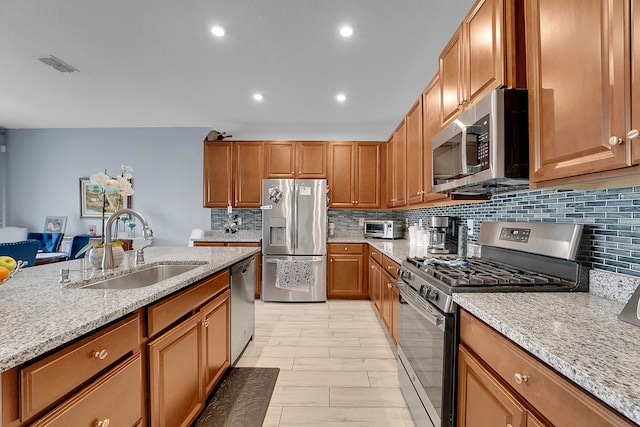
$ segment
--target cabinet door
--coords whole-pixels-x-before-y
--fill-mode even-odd
[[[395,188],[394,173],[395,169],[394,160],[394,154],[396,142],[395,141],[395,132],[393,133],[387,145],[386,156],[386,205],[389,209],[394,206],[395,198]]]
[[[443,199],[448,195],[441,193],[432,193],[432,184],[433,180],[432,175],[433,166],[432,161],[432,138],[441,131],[440,108],[440,87],[438,74],[436,75],[428,85],[423,94],[423,123],[422,127],[423,131],[423,178],[424,201]]]
[[[313,142],[311,141],[301,142],[296,142],[297,158],[297,178],[302,179],[327,179],[327,160],[328,144],[327,142],[317,141]]]
[[[364,258],[362,245],[351,245],[338,245],[345,248],[344,253],[336,254],[335,245],[330,246],[328,269],[328,285],[327,294],[328,298],[361,299],[367,298],[368,294],[363,278],[363,270]]]
[[[529,117],[531,157],[531,182],[543,181],[621,168],[631,165],[629,144],[609,145],[610,137],[625,138],[625,82],[628,78],[628,54],[625,47],[625,2],[566,0],[560,2],[551,0],[531,0],[526,3],[525,15],[527,32],[527,79],[529,87]]]
[[[232,146],[230,142],[216,141],[204,142],[204,163],[203,167],[204,179],[203,185],[204,189],[204,207],[224,207],[232,205],[232,187],[233,165]]]
[[[382,273],[381,266],[371,258],[369,258],[369,290],[370,298],[374,307],[380,316],[381,314],[381,293]]]
[[[523,405],[481,364],[464,346],[459,346],[458,377],[458,426],[489,427],[502,426],[525,427],[527,414]]]
[[[236,170],[235,181],[235,207],[260,207],[261,201],[262,180],[264,177],[264,156],[263,158],[264,147],[262,142],[238,142],[235,149],[236,154],[235,159]]]
[[[442,125],[447,124],[461,113],[463,106],[463,86],[462,81],[463,71],[463,54],[462,37],[463,27],[460,26],[442,52],[439,57],[440,100],[441,111],[440,120]]]
[[[330,172],[329,176],[330,194],[329,192],[331,206],[336,208],[343,207],[355,207],[355,171],[356,165],[355,144],[350,142],[335,142],[330,144]]]
[[[631,122],[630,129],[640,130],[640,29],[640,0],[632,0],[631,13],[631,38],[631,70],[632,74],[631,81],[631,98],[632,102],[631,109]],[[640,139],[635,139],[632,144],[632,163],[636,164],[640,163]]]
[[[390,336],[392,335],[393,325],[393,308],[392,297],[394,285],[393,286],[394,280],[390,274],[383,270],[382,275],[381,295],[382,303],[382,318],[385,325]]]
[[[423,111],[422,99],[420,98],[412,107],[406,116],[406,148],[407,152],[406,163],[406,169],[407,201],[409,205],[423,202],[423,134],[422,127]]]
[[[381,208],[381,186],[382,160],[382,147],[380,143],[373,142],[371,143],[359,142],[356,147],[357,153],[357,160],[356,165],[357,171],[355,179],[356,191],[355,199],[356,203],[355,206],[359,208]]]
[[[464,34],[465,81],[463,91],[463,104],[474,103],[490,91],[502,85],[505,81],[505,58],[503,16],[504,5],[502,0],[483,0],[478,2],[463,22]]]
[[[202,324],[204,345],[205,397],[211,392],[222,376],[230,365],[230,312],[229,297],[230,291],[228,290],[201,309],[204,320]]]
[[[295,178],[295,166],[296,156],[295,143],[292,141],[269,141],[265,143],[265,170],[266,178]]]
[[[407,151],[406,147],[406,121],[403,120],[403,122],[395,132],[393,156],[394,162],[394,207],[406,206],[406,155]]]
[[[399,293],[396,287],[393,285],[391,292],[391,310],[392,314],[391,319],[392,321],[391,336],[393,340],[397,346],[398,340],[398,317],[400,305]]]
[[[160,427],[189,426],[204,406],[203,381],[205,374],[203,368],[203,341],[201,324],[203,316],[199,313],[194,315],[148,344],[150,405],[151,425]]]

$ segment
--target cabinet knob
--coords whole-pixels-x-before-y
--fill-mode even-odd
[[[205,319],[203,322],[203,326],[206,327],[210,326],[209,325],[209,319]]]
[[[98,420],[96,423],[96,427],[108,427],[110,423],[110,419],[107,418],[103,420]]]
[[[637,129],[631,129],[627,134],[627,139],[630,140],[634,140],[639,138],[640,136],[640,131]]]
[[[512,424],[507,424],[506,427],[512,427]]]
[[[388,266],[387,267],[388,270],[392,270],[393,268],[394,267],[390,265]]]
[[[613,147],[614,146],[622,144],[625,141],[621,138],[616,136],[611,136],[609,139],[609,145]]]
[[[103,360],[108,356],[108,351],[105,349],[100,350],[102,351],[98,351],[94,352],[93,356],[98,359]]]
[[[347,251],[348,251],[348,247],[345,247],[344,250]]]
[[[528,381],[529,377],[525,375],[521,375],[520,373],[515,373],[514,378],[517,384],[520,384],[525,383]]]
[[[392,284],[391,283],[387,283],[388,290],[389,289],[393,288],[392,287]]]

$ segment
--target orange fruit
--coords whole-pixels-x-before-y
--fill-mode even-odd
[[[0,281],[2,281],[8,278],[9,276],[10,271],[6,268],[4,267],[0,267]]]

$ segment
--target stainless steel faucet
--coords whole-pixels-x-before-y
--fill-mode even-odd
[[[145,240],[145,244],[136,251],[136,264],[143,264],[144,260],[143,249],[151,245],[153,238],[153,233],[147,221],[143,215],[137,211],[127,208],[123,208],[113,213],[107,222],[105,228],[105,235],[104,251],[102,263],[102,270],[114,269],[112,246],[112,225],[115,220],[124,214],[132,215],[138,218],[142,222],[143,228],[143,236]]]

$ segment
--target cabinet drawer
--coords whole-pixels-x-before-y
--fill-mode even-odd
[[[332,243],[328,245],[328,250],[329,254],[363,254],[364,250],[362,244],[344,244]]]
[[[262,243],[256,242],[228,242],[227,241],[226,246],[231,247],[260,247]]]
[[[382,260],[383,256],[381,252],[377,249],[371,246],[369,246],[369,256],[375,260],[378,264],[382,265]]]
[[[21,419],[25,420],[42,410],[102,371],[140,345],[141,339],[140,335],[141,327],[138,313],[113,325],[73,345],[69,349],[65,349],[33,364],[21,369],[20,399]]]
[[[382,265],[385,271],[386,271],[395,279],[397,279],[400,266],[400,265],[385,255],[383,255],[383,258]]]
[[[219,273],[196,284],[191,287],[150,306],[147,313],[148,317],[148,336],[152,337],[193,310],[201,306],[214,296],[228,287],[230,282],[228,269],[223,272]]]
[[[142,420],[142,366],[140,353],[137,353],[56,409],[32,425],[37,427],[48,426],[52,427],[109,425],[114,426],[134,426]]]
[[[193,241],[194,247],[202,247],[200,246],[209,247],[221,247],[225,246],[224,242],[218,242],[200,241]]]
[[[464,310],[461,312],[460,341],[470,348],[512,388],[553,424],[559,426],[579,425],[600,426],[629,426],[633,425],[607,407],[598,400],[581,389],[529,354],[505,337]]]

